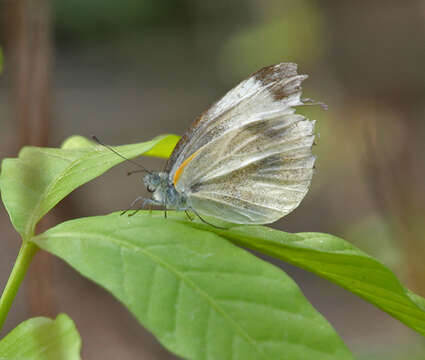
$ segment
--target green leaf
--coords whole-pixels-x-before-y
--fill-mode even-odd
[[[106,288],[128,307],[141,323],[156,335],[160,342],[171,351],[187,359],[198,359],[223,360],[230,359],[259,360],[352,359],[351,355],[332,327],[327,322],[306,300],[298,287],[283,271],[237,247],[208,229],[196,229],[187,221],[175,221],[158,216],[141,213],[132,217],[117,214],[79,219],[65,222],[36,237],[32,241],[42,248],[62,258],[82,274]],[[181,220],[183,215],[178,215],[177,219]]]
[[[73,137],[64,142],[62,149],[51,148],[29,147],[23,148],[19,154],[19,158],[3,159],[0,181],[1,196],[15,229],[19,232],[24,239],[28,239],[33,235],[37,222],[61,200],[73,190],[103,173],[124,160],[106,148],[81,137]],[[178,139],[177,135],[159,136],[151,141],[135,144],[114,147],[118,152],[128,158],[133,158],[143,154],[151,156],[168,158]]]
[[[62,143],[61,148],[64,149],[76,149],[89,147],[89,148],[94,146],[95,145],[92,140],[89,139],[85,137],[78,135],[74,135],[69,137]]]
[[[72,320],[66,314],[59,314],[55,320],[43,317],[32,318],[23,322],[3,338],[0,342],[0,360],[76,360],[80,359],[81,340],[77,330]]]
[[[351,291],[399,320],[421,334],[425,336],[425,299],[405,288],[391,271],[377,260],[364,253],[351,244],[335,236],[319,233],[303,233],[293,234],[287,233],[262,226],[236,226],[228,230],[222,230],[209,226],[209,230],[239,245],[270,255],[316,274]],[[206,225],[192,222],[192,226],[205,229]]]

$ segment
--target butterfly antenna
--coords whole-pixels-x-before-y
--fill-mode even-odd
[[[147,171],[146,169],[140,169],[136,170],[128,171],[127,174],[128,176],[133,175],[133,174]]]
[[[130,175],[134,173],[141,172],[146,172],[150,174],[152,174],[152,172],[148,170],[140,164],[135,161],[131,159],[126,158],[126,157],[119,153],[114,149],[110,146],[101,142],[95,135],[92,135],[92,139],[97,143],[100,145],[101,145],[108,149],[114,153],[118,156],[127,161],[139,167],[141,169],[140,170],[128,172],[127,175]]]

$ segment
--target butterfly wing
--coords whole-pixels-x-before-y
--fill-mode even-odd
[[[255,114],[267,112],[278,111],[282,114],[295,112],[292,107],[303,104],[300,98],[301,92],[301,82],[309,76],[297,74],[297,65],[293,63],[282,63],[260,69],[227,93],[194,121],[189,129],[179,141],[168,161],[165,169],[172,177],[181,165],[186,160],[196,151],[213,139],[219,137],[227,131],[255,120]]]
[[[176,150],[175,159],[171,167],[170,176],[178,191],[186,194],[189,205],[201,213],[236,223],[246,223],[257,224],[273,222],[296,208],[308,190],[312,178],[314,160],[311,151],[313,141],[314,122],[294,113],[293,106],[301,105],[301,81],[305,79],[306,75],[296,75],[296,64],[279,64],[259,71],[233,89],[207,111],[193,127],[182,148]]]

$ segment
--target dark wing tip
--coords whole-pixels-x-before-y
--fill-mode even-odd
[[[263,68],[254,73],[255,78],[265,83],[279,81],[280,79],[292,77],[297,75],[297,68],[299,66],[295,63],[278,63],[280,64],[271,65]]]
[[[265,67],[253,74],[256,79],[262,82],[262,84],[272,92],[275,99],[280,100],[286,98],[295,93],[301,93],[301,82],[306,79],[309,75],[299,75],[297,72],[297,64],[293,63],[281,63]]]

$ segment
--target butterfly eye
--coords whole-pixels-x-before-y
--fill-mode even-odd
[[[153,187],[147,186],[147,191],[151,193],[152,193],[156,190],[152,188]]]

